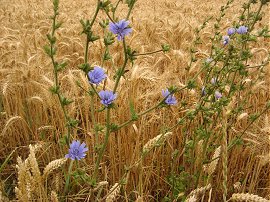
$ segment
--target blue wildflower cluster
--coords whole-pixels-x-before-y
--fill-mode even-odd
[[[104,69],[98,66],[95,66],[93,70],[89,71],[88,74],[89,81],[91,84],[95,84],[97,85],[101,83],[107,76],[105,73]],[[115,99],[116,99],[117,95],[111,91],[109,91],[105,90],[107,91],[102,91],[98,93],[101,100],[101,103],[107,107],[111,104],[112,104]]]
[[[231,38],[227,35],[225,36],[223,36],[223,45],[227,45],[229,43],[230,39]]]
[[[118,22],[110,22],[109,25],[109,29],[112,33],[117,35],[117,39],[120,41],[122,41],[123,40],[125,36],[129,35],[132,31],[132,30],[129,26],[129,21],[125,20],[121,20]],[[107,78],[107,76],[105,73],[104,69],[98,66],[94,66],[94,69],[88,72],[88,75],[89,83],[99,85],[103,80]],[[111,91],[106,90],[104,91],[100,91],[98,94],[101,100],[101,103],[105,106],[107,107],[112,104],[115,99],[117,98],[117,94]]]
[[[219,91],[215,91],[215,95],[214,93],[216,99],[218,100],[219,99],[223,96],[222,95]]]
[[[218,90],[216,91],[215,91],[214,95],[217,100],[221,98],[222,96],[222,95]],[[206,88],[204,85],[201,90],[201,95],[204,96],[207,94],[206,89]],[[217,78],[215,77],[213,77],[210,82],[212,85],[216,85],[217,83]]]
[[[232,27],[227,30],[227,34],[229,35],[223,36],[223,45],[227,45],[228,44],[230,40],[230,36],[234,35],[235,33],[242,34],[246,34],[248,31],[248,27],[244,26],[240,26],[240,27],[236,29],[237,28]]]
[[[166,97],[165,101],[164,102],[168,105],[176,105],[177,103],[177,101],[174,95],[170,93],[168,89],[164,89],[166,90],[162,90],[162,94],[164,98]]]

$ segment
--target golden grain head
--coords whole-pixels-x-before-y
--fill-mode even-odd
[[[245,202],[243,201],[256,202],[268,202],[270,201],[257,195],[246,193],[236,193],[234,194],[233,194],[231,198],[230,199],[230,200],[235,201],[240,201],[238,202],[242,201]]]
[[[106,198],[106,202],[112,202],[116,201],[117,197],[120,192],[120,185],[117,183],[115,183],[109,191],[109,192]]]

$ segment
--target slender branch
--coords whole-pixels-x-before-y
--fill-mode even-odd
[[[153,54],[164,51],[162,49],[160,50],[150,52],[142,53],[134,54],[134,56],[138,56],[149,55]]]
[[[128,61],[127,50],[125,39],[124,37],[123,42],[124,52],[125,60],[124,58],[124,63],[116,80],[115,87],[114,85],[113,93],[115,93],[119,84],[120,78],[121,78],[123,74]]]

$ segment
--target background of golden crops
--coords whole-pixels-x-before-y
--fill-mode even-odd
[[[27,145],[41,141],[46,143],[41,152],[37,157],[41,169],[51,161],[62,157],[56,143],[59,138],[59,134],[65,131],[62,112],[58,101],[48,90],[53,83],[53,72],[50,60],[43,51],[43,46],[47,43],[46,34],[51,30],[51,22],[48,18],[52,13],[52,2],[48,0],[0,0],[0,7],[0,124],[0,162],[4,161],[7,156],[15,149],[12,159],[2,172],[0,180],[8,187],[14,188],[16,181],[16,158],[19,154],[24,159],[28,154]],[[186,73],[185,68],[189,60],[189,48],[194,37],[194,28],[198,27],[208,15],[218,16],[220,6],[225,4],[227,0],[194,0],[190,1],[164,0],[138,0],[131,16],[132,35],[127,38],[127,43],[140,52],[145,52],[159,49],[162,43],[170,43],[172,50],[168,53],[141,57],[135,61],[135,67],[129,66],[128,79],[121,81],[117,103],[119,107],[112,117],[121,123],[129,119],[128,109],[129,98],[134,99],[136,111],[143,111],[159,101],[161,90],[171,85],[179,85],[186,82]],[[60,74],[61,88],[66,96],[75,100],[69,107],[70,115],[80,120],[79,128],[72,138],[79,138],[85,141],[90,149],[85,162],[90,173],[93,168],[93,156],[91,152],[94,146],[90,114],[89,98],[75,85],[78,79],[86,89],[89,84],[83,73],[78,69],[78,65],[83,63],[83,54],[85,42],[84,36],[80,35],[82,29],[79,20],[92,18],[95,7],[95,1],[77,0],[62,0],[60,4],[60,18],[64,23],[57,33],[58,49],[57,58],[68,60],[68,68]],[[267,115],[255,124],[245,137],[249,145],[235,149],[229,156],[228,181],[229,193],[233,193],[232,186],[242,178],[243,182],[238,191],[257,194],[270,199],[269,191],[270,187],[270,157],[269,153],[270,139],[270,124]],[[168,109],[157,110],[136,122],[136,127],[128,126],[110,136],[110,142],[101,165],[104,178],[111,185],[119,181],[124,172],[124,165],[129,165],[139,156],[142,146],[150,139],[158,135],[163,126],[172,125],[181,112],[175,107]],[[172,152],[181,146],[181,129],[173,131],[173,136],[166,146],[151,153],[144,162],[143,171],[136,168],[132,171],[125,191],[127,195],[131,195],[133,191],[140,189],[146,201],[151,201],[154,194],[164,195],[170,191],[166,180],[169,170]],[[257,93],[250,101],[253,105],[255,111],[260,110],[269,97],[269,78],[270,74],[268,65],[264,83],[258,84]],[[239,15],[243,1],[237,0],[229,9],[221,24],[225,34],[227,29]],[[102,39],[91,45],[89,54],[90,62],[99,65],[102,57]],[[202,37],[204,43],[198,56],[203,59],[208,57],[207,50],[210,46],[208,39],[212,34],[212,21],[203,32]],[[221,192],[222,169],[219,164],[214,179],[212,201],[219,197]],[[269,48],[269,40],[260,41],[253,51],[261,52],[256,57],[254,62],[260,62],[267,55]],[[111,50],[116,66],[122,62],[121,44],[113,46]],[[194,99],[192,94],[183,94],[178,96],[178,100],[185,99],[191,103]],[[265,12],[264,20],[257,25],[269,23],[269,8]],[[118,12],[120,18],[124,16],[127,8],[123,5]],[[247,122],[243,121],[239,123],[239,129],[244,128]],[[109,69],[112,76],[110,63],[105,63],[104,67]],[[97,22],[94,27],[98,34],[100,30]],[[99,115],[99,121],[104,122],[104,115]],[[103,19],[104,15],[99,15],[97,21]],[[108,88],[113,81],[108,80]],[[196,73],[196,64],[193,69]],[[86,194],[80,198],[86,198]]]

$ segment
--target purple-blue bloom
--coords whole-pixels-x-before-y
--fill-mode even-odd
[[[111,91],[105,90],[107,91],[101,91],[98,93],[101,100],[101,103],[107,107],[111,104],[112,104],[115,99],[117,98],[117,94],[116,94]]]
[[[217,78],[215,77],[213,78],[212,78],[210,82],[211,82],[212,85],[215,85],[217,82]]]
[[[248,31],[248,27],[244,26],[240,26],[237,30],[237,33],[240,34],[246,34]]]
[[[170,94],[169,90],[167,88],[166,90],[162,90],[162,93],[163,97],[167,97],[164,102],[168,105],[176,105],[177,103],[177,101],[174,95]]]
[[[209,58],[211,57],[208,58],[204,61],[208,64],[212,62],[213,60],[213,58]]]
[[[125,20],[121,20],[118,22],[114,23],[110,22],[109,25],[109,29],[113,34],[117,34],[117,38],[119,41],[123,40],[124,37],[132,32],[132,30],[129,26],[128,28],[129,23],[130,22]]]
[[[94,66],[94,69],[88,72],[89,82],[93,84],[97,84],[97,85],[103,81],[107,76],[105,73],[104,69],[98,66]]]
[[[205,96],[207,94],[205,88],[205,86],[203,86],[201,90],[202,97],[203,96]]]
[[[223,45],[227,45],[228,44],[230,39],[229,36],[225,35],[227,36],[223,36]]]
[[[222,96],[222,95],[219,91],[215,91],[215,97],[217,100],[221,98]]]
[[[235,28],[229,28],[227,32],[227,33],[229,36],[235,34],[236,30]]]
[[[66,158],[70,158],[72,160],[79,160],[85,157],[86,155],[86,151],[88,151],[88,148],[87,148],[85,143],[80,144],[80,141],[78,140],[73,140],[71,144],[70,145],[69,153],[65,155]]]

